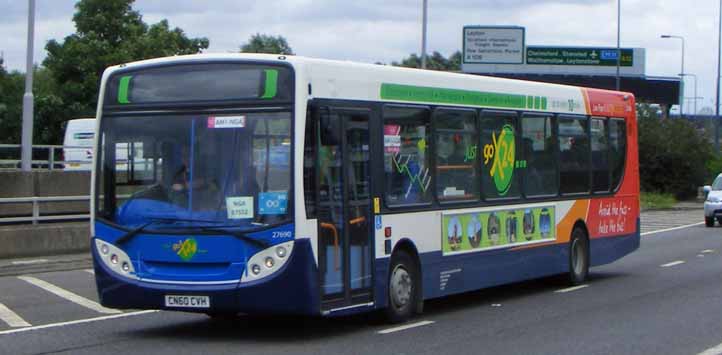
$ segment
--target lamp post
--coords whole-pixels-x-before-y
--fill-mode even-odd
[[[720,72],[720,68],[722,65],[722,55],[719,53],[722,48],[722,0],[720,0],[719,7],[719,14],[717,37],[718,42],[717,45],[717,93],[714,98],[715,105],[714,114],[714,145],[715,153],[719,153],[719,100]]]
[[[426,52],[427,38],[427,16],[428,2],[427,0],[423,0],[423,4],[422,27],[422,37],[421,60],[421,68],[426,70],[427,58]]]
[[[694,95],[693,114],[696,115],[697,113],[697,97],[698,99],[697,90],[697,76],[696,74],[688,73],[680,73],[679,75],[682,77],[688,76],[693,77],[694,81]]]
[[[621,86],[620,81],[621,52],[620,42],[621,32],[621,0],[617,0],[617,52],[616,75],[616,90],[619,91]]]
[[[683,116],[684,112],[683,110],[684,92],[684,62],[685,42],[684,37],[675,35],[661,35],[661,38],[666,39],[672,38],[681,40],[681,46],[682,51],[681,62],[681,72],[680,76],[681,80],[680,99],[680,116]]]
[[[34,36],[35,4],[35,0],[28,0],[29,7],[28,22],[27,45],[26,72],[25,85],[25,92],[23,98],[22,127],[21,144],[21,170],[27,172],[31,171],[33,124],[33,114],[34,98],[32,90],[33,88],[33,58]]]

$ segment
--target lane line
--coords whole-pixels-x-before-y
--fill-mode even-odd
[[[80,324],[113,319],[122,318],[141,315],[160,312],[161,311],[155,310],[147,310],[141,311],[105,316],[102,316],[93,318],[64,322],[29,327],[9,330],[4,331],[0,331],[0,335],[4,335],[24,332],[37,330],[44,329],[62,327],[72,325]]]
[[[5,306],[4,304],[0,303],[0,319],[11,327],[15,328],[20,327],[29,327],[32,325],[27,322],[14,312]]]
[[[706,249],[701,251],[702,254],[708,254],[713,253],[716,251],[713,249]]]
[[[121,311],[104,307],[93,301],[66,290],[45,281],[29,276],[20,276],[17,278],[41,288],[58,296],[82,306],[100,313],[111,314],[123,313]]]
[[[422,321],[402,326],[391,328],[386,329],[376,332],[379,334],[387,334],[391,333],[405,330],[413,328],[427,325],[435,323],[434,321],[430,321],[426,320],[428,321]]]
[[[589,285],[585,284],[583,285],[581,285],[573,287],[562,289],[554,291],[556,293],[566,293],[571,292],[585,288],[589,287]]]
[[[659,266],[662,267],[672,267],[678,265],[680,265],[686,263],[685,261],[679,260],[677,261],[672,262],[665,264]]]
[[[720,344],[712,348],[708,349],[703,352],[702,352],[697,355],[718,355],[722,354],[722,344]]]
[[[94,271],[94,269],[85,269],[84,271],[93,275],[95,274]]]
[[[34,259],[32,260],[23,260],[15,261],[11,262],[11,264],[16,265],[26,265],[43,263],[47,263],[49,261],[46,259]]]
[[[677,230],[691,227],[704,224],[706,222],[700,222],[698,223],[684,225],[676,227],[653,231],[641,233],[641,236],[649,235],[654,234],[660,233]]]

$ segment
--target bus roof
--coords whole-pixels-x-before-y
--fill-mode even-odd
[[[116,71],[168,64],[186,64],[196,62],[248,60],[291,64],[297,73],[296,87],[299,92],[307,92],[306,86],[311,84],[312,92],[309,98],[321,98],[447,105],[507,109],[555,113],[608,115],[624,116],[633,110],[634,99],[631,93],[619,92],[562,85],[476,75],[373,64],[285,55],[238,53],[220,53],[177,56],[153,59],[124,64],[108,68],[103,77],[104,81]]]

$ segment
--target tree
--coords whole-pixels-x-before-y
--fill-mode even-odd
[[[708,137],[702,132],[698,131],[692,123],[683,119],[661,119],[655,107],[647,104],[638,104],[638,134],[640,182],[643,191],[669,193],[675,194],[677,198],[683,199],[695,196],[697,187],[705,184],[707,176],[707,164],[713,157],[713,149]]]
[[[167,20],[149,26],[143,22],[140,14],[132,9],[133,0],[82,0],[76,4],[76,12],[73,19],[76,25],[76,32],[66,37],[62,43],[52,39],[46,46],[48,55],[42,64],[50,71],[47,79],[55,82],[55,95],[39,101],[39,110],[36,110],[36,119],[41,121],[46,132],[42,137],[42,143],[59,143],[61,139],[62,124],[69,119],[80,117],[94,117],[100,79],[104,70],[110,66],[133,61],[158,57],[197,53],[208,47],[209,41],[205,38],[188,38],[180,28],[170,29]],[[51,106],[44,110],[41,102]]]
[[[273,54],[292,55],[294,54],[291,48],[283,36],[274,36],[257,33],[252,35],[248,42],[240,47],[240,52],[247,53],[262,53]]]
[[[461,52],[459,51],[454,52],[449,58],[444,57],[441,53],[435,51],[429,56],[427,56],[427,69],[442,71],[461,71]],[[421,57],[416,54],[411,54],[409,57],[405,58],[400,62],[392,62],[392,65],[413,68],[421,68]]]

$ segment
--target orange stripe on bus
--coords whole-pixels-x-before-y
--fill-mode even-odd
[[[576,200],[566,215],[562,219],[557,226],[557,234],[556,238],[557,242],[569,242],[573,225],[579,220],[585,221],[590,201],[591,200]]]
[[[586,113],[590,115],[592,112],[591,105],[589,97],[589,93],[587,89],[583,88],[581,88],[585,105]]]

